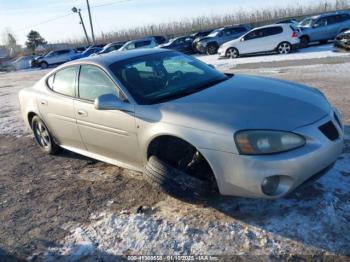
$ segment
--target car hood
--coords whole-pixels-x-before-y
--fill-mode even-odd
[[[285,81],[259,77],[250,76],[236,75],[228,80],[197,93],[171,101],[160,104],[143,106],[136,111],[136,116],[145,119],[164,122],[172,124],[190,127],[216,133],[229,134],[238,130],[247,129],[269,129],[291,131],[299,127],[310,124],[324,117],[331,109],[330,105],[323,95],[315,89]]]

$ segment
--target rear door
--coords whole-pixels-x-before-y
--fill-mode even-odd
[[[75,92],[76,78],[79,67],[75,66],[71,66],[60,70],[50,76],[47,81],[48,91],[43,93],[38,96],[38,104],[40,112],[44,121],[59,143],[59,144],[80,149],[85,149],[80,136],[75,117],[75,113],[73,103]]]
[[[276,48],[281,42],[289,40],[283,37],[283,27],[279,26],[273,26],[275,27],[270,27],[266,28],[265,36],[261,39],[264,47],[265,49],[261,51],[272,51],[276,49]]]
[[[330,28],[328,25],[328,17],[322,17],[315,22],[313,26],[314,26],[311,33],[311,41],[315,41],[326,40],[331,38],[331,33]]]
[[[330,16],[327,18],[327,22],[329,29],[329,39],[335,39],[335,38],[338,34],[342,28],[341,28],[343,25],[343,18],[341,14],[336,15]]]
[[[105,94],[115,94],[119,99],[124,100],[124,97],[119,89],[107,74],[103,70],[96,66],[90,65],[82,65],[79,72],[78,97],[74,102],[75,114],[82,139],[88,150],[93,153],[112,159],[119,162],[118,164],[136,165],[140,164],[140,160],[136,132],[134,113],[115,110],[97,110],[94,106],[94,100],[99,96]]]

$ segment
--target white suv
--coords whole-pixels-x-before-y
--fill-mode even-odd
[[[291,24],[274,24],[253,29],[241,37],[235,40],[226,43],[220,46],[218,53],[220,57],[235,58],[239,57],[241,55],[254,54],[270,52],[277,52],[280,54],[287,54],[299,47],[300,41],[299,36],[300,32],[298,28]]]
[[[77,51],[74,49],[62,49],[64,50],[52,51],[48,53],[48,54],[43,57],[42,57],[35,63],[43,69],[45,69],[52,65],[55,65],[64,63],[71,60],[71,57],[77,54]]]

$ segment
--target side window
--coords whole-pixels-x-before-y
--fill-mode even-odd
[[[81,67],[79,78],[79,98],[90,101],[94,101],[98,96],[105,94],[114,94],[119,97],[119,93],[117,87],[107,75],[102,71],[98,68],[94,66],[85,65]]]
[[[252,31],[248,34],[246,35],[245,40],[250,40],[260,38],[265,36],[266,34],[266,29],[259,29]]]
[[[327,17],[325,17],[320,19],[314,24],[317,24],[319,28],[320,27],[328,25],[327,24]]]
[[[238,27],[232,30],[234,30],[234,33],[241,33],[246,32],[246,29],[242,27]]]
[[[138,42],[135,43],[135,48],[138,48],[152,44],[151,43],[151,41],[149,40],[146,41]]]
[[[350,20],[350,15],[348,14],[342,14],[341,16],[341,20],[342,22],[345,21]]]
[[[283,32],[283,31],[282,27],[269,27],[271,28],[266,28],[266,32],[265,36],[270,36],[279,34]]]
[[[48,84],[53,91],[64,95],[71,96],[73,97],[74,95],[75,80],[78,67],[74,66],[75,67],[69,67],[61,70],[57,72],[52,80],[50,79],[51,77],[48,79]],[[52,86],[49,85],[51,84]]]

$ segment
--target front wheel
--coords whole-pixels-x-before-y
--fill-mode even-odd
[[[289,54],[292,50],[292,45],[290,43],[286,42],[283,42],[279,44],[277,48],[278,53],[281,54]]]
[[[213,55],[217,53],[218,49],[218,48],[217,44],[215,44],[211,43],[213,44],[208,44],[207,49],[207,54],[209,55]]]
[[[48,67],[48,63],[44,61],[40,63],[41,70],[42,69],[47,69]]]
[[[203,180],[189,175],[154,156],[151,156],[149,159],[144,172],[146,180],[151,184],[163,191],[174,197],[185,200],[198,200],[205,199],[212,195],[213,189],[209,181]]]
[[[35,139],[37,143],[43,152],[53,155],[57,153],[59,153],[58,152],[60,148],[55,142],[53,138],[48,129],[44,123],[38,116],[34,116],[31,124]]]
[[[226,52],[226,57],[229,58],[233,58],[231,59],[235,58],[238,58],[239,56],[239,51],[235,48],[229,48]]]

